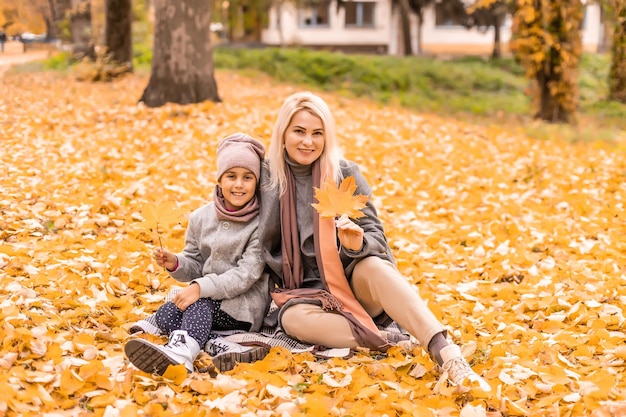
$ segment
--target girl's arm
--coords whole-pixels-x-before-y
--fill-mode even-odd
[[[185,246],[182,252],[176,254],[178,264],[177,268],[169,272],[172,277],[181,282],[188,282],[198,277],[202,277],[202,271],[206,255],[204,257],[200,250],[199,243],[203,226],[203,210],[206,210],[206,206],[193,212],[190,216],[185,238]]]

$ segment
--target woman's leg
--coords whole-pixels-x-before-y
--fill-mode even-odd
[[[325,311],[318,305],[305,303],[298,303],[286,308],[281,317],[281,324],[285,332],[291,337],[306,343],[334,348],[354,348],[358,346],[348,321],[345,317],[339,314]]]
[[[417,338],[421,345],[428,348],[430,341],[436,334],[444,332],[444,336],[446,330],[417,292],[390,262],[374,256],[370,256],[359,262],[354,269],[351,280],[352,288],[357,299],[363,306],[370,316],[375,317],[385,311],[391,318],[412,335]]]

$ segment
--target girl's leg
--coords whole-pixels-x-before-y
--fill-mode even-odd
[[[182,321],[180,329],[185,331],[198,342],[202,348],[208,340],[212,329],[221,330],[249,330],[251,324],[238,321],[225,313],[220,309],[221,301],[208,298],[201,298],[186,309],[182,316]]]
[[[358,346],[357,342],[352,333],[348,320],[340,314],[324,311],[320,306],[306,303],[299,303],[286,308],[281,317],[281,324],[285,332],[291,337],[306,343],[334,348],[354,348]]]
[[[181,329],[181,325],[183,317],[183,312],[177,308],[175,304],[171,302],[167,302],[160,307],[155,314],[155,320],[158,327],[168,335],[173,331]]]
[[[352,288],[357,299],[372,317],[376,317],[384,311],[396,322],[418,340],[422,346],[428,347],[432,338],[440,332],[445,337],[445,328],[435,316],[417,292],[390,262],[374,256],[370,256],[360,261],[354,269],[351,280]]]
[[[180,329],[185,331],[198,342],[199,346],[202,348],[207,341],[212,328],[214,313],[215,309],[219,309],[220,302],[207,298],[200,298],[199,300],[189,306],[183,313]]]

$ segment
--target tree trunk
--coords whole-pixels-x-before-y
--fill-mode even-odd
[[[68,11],[72,11],[71,10],[72,5],[70,0],[49,0],[53,22],[55,38],[60,39],[64,41],[71,42],[71,35],[70,31],[64,30],[63,31],[61,27],[64,20]]]
[[[407,56],[412,56],[412,47],[410,25],[410,8],[408,0],[400,0],[400,17],[401,21],[402,41],[403,46],[402,55]]]
[[[220,100],[214,75],[212,48],[210,40],[211,2],[204,0],[154,0],[155,14],[155,30],[151,76],[149,82],[140,100],[150,107],[159,107],[169,102],[181,104],[197,103],[207,100],[219,102]]]
[[[492,54],[492,59],[496,59],[501,58],[502,54],[501,49],[501,24],[503,16],[499,14],[495,14],[493,18],[494,24],[494,44]]]
[[[421,13],[417,15],[417,32],[416,36],[417,40],[417,54],[422,56],[423,52],[423,13],[422,15]]]
[[[574,115],[574,100],[567,98],[573,91],[577,91],[576,80],[572,74],[574,70],[571,63],[567,63],[562,54],[566,44],[574,44],[573,35],[566,30],[566,18],[563,14],[564,9],[559,7],[559,0],[549,0],[552,9],[547,21],[546,31],[557,41],[556,45],[549,46],[546,52],[546,58],[541,70],[537,74],[538,85],[540,92],[540,107],[536,117],[546,121],[560,123],[569,123]],[[576,35],[580,37],[580,32]]]
[[[91,59],[95,59],[95,52],[94,45],[92,41],[91,18],[91,10],[89,0],[72,0],[72,6],[70,14],[70,28],[73,47],[72,51],[74,55],[80,58],[87,56]]]
[[[560,102],[556,100],[550,89],[551,83],[555,81],[553,76],[548,69],[547,71],[540,71],[536,77],[539,90],[539,109],[535,117],[547,121],[555,123],[566,123],[570,121],[571,114],[566,110]]]
[[[512,30],[511,48],[519,62],[524,66],[528,78],[535,81],[535,98],[539,108],[535,116],[548,122],[574,122],[578,103],[578,66],[582,50],[582,41],[579,28],[583,15],[583,6],[580,1],[560,0],[518,0]]]
[[[612,56],[609,77],[609,99],[623,103],[626,103],[626,4],[616,4],[616,14],[617,20],[615,24],[611,50],[612,50]]]
[[[132,70],[132,17],[131,0],[106,0],[106,6],[105,43],[107,48],[107,52],[116,63],[127,66]]]
[[[282,16],[283,2],[279,1],[276,6],[276,24],[278,32],[279,42],[279,44],[281,48],[285,46],[285,44],[282,23]]]

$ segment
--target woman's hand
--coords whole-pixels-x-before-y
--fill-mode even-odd
[[[187,287],[183,289],[172,297],[172,301],[176,306],[179,310],[184,311],[192,304],[200,299],[200,287],[197,283],[192,283]]]
[[[178,261],[176,255],[160,247],[153,250],[153,256],[158,265],[170,271],[174,271],[178,264]]]
[[[342,246],[347,249],[354,251],[359,251],[363,245],[363,237],[364,233],[363,229],[351,220],[348,216],[344,214],[335,222],[339,239]]]

